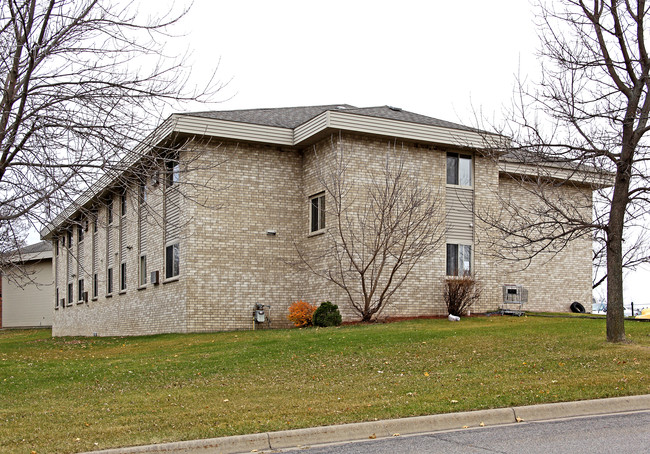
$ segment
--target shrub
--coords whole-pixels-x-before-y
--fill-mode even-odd
[[[445,278],[444,291],[444,299],[449,315],[464,316],[474,303],[480,298],[482,290],[480,282],[473,276],[463,276],[461,277],[449,277]]]
[[[289,308],[289,312],[288,319],[293,322],[296,327],[302,327],[311,326],[314,312],[317,310],[317,306],[308,303],[303,301],[295,301]]]
[[[337,305],[335,305],[328,301],[322,303],[316,310],[313,315],[313,322],[314,326],[324,327],[333,326],[339,326],[342,322],[342,318],[339,310]]]

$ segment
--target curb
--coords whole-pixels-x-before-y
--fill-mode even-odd
[[[336,443],[442,431],[466,428],[510,424],[523,421],[527,422],[635,411],[650,410],[650,394],[644,395],[535,405],[453,413],[327,426],[207,439],[95,451],[92,453],[112,454],[168,453],[173,454],[205,454],[212,453],[229,454],[246,453],[330,443]]]

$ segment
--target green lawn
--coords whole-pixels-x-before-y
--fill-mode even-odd
[[[328,424],[529,404],[650,393],[650,323],[626,321],[630,344],[614,345],[605,342],[605,321],[592,319],[527,317],[473,317],[454,324],[442,319],[321,329],[283,330],[117,338],[52,338],[47,330],[0,332],[0,452],[68,452],[268,431]]]

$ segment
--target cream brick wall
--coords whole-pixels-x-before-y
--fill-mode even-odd
[[[107,210],[105,203],[97,203],[98,213],[97,248],[98,298],[92,298],[92,249],[93,234],[91,225],[84,236],[83,263],[84,288],[90,294],[88,303],[77,303],[78,277],[74,280],[75,301],[54,311],[53,336],[81,335],[86,336],[135,335],[187,331],[186,282],[183,278],[186,272],[181,265],[180,279],[164,282],[164,242],[162,217],[163,195],[163,183],[153,186],[149,180],[147,206],[152,215],[148,217],[148,271],[159,270],[162,284],[156,285],[149,283],[145,287],[138,288],[138,269],[139,263],[137,184],[127,187],[126,243],[127,285],[126,291],[120,291],[119,229],[120,215],[119,195],[114,195],[114,223],[110,228],[115,230],[113,249],[116,253],[113,262],[113,291],[110,297],[106,295],[107,284],[106,259]],[[66,262],[65,249],[60,247],[59,254],[54,256],[56,283],[61,298],[65,297],[67,302]],[[184,239],[181,239],[181,263],[185,263]],[[74,228],[73,249],[76,254],[78,231]],[[89,219],[89,212],[84,215]]]
[[[387,152],[394,147],[405,157],[408,175],[430,185],[441,203],[441,213],[445,212],[446,188],[445,179],[446,149],[411,143],[395,143],[389,139],[344,133],[324,138],[303,150],[287,149],[274,146],[228,142],[189,142],[181,153],[182,170],[180,188],[183,194],[180,246],[180,277],[164,283],[165,238],[163,226],[164,184],[153,185],[148,179],[148,272],[159,270],[162,283],[138,288],[138,231],[137,182],[128,187],[127,239],[127,291],[119,293],[119,260],[115,259],[113,296],[106,297],[106,204],[99,204],[99,230],[97,236],[99,296],[87,303],[75,304],[54,311],[53,335],[125,335],[246,329],[252,329],[252,313],[255,303],[271,305],[272,327],[288,327],[288,305],[300,299],[315,303],[328,300],[338,304],[346,321],[357,318],[340,288],[313,274],[296,268],[299,261],[296,247],[314,254],[327,245],[327,235],[309,236],[309,197],[324,190],[322,179],[339,144],[347,155],[348,177],[356,185],[371,182],[370,173],[378,174]],[[529,310],[566,310],[573,300],[588,303],[591,293],[591,244],[588,238],[576,241],[549,262],[536,261],[525,271],[517,272],[512,265],[496,262],[487,245],[488,230],[477,220],[475,224],[474,269],[485,285],[484,297],[473,310],[483,312],[498,308],[503,283],[521,283],[529,289]],[[402,317],[446,314],[442,294],[446,255],[444,239],[439,249],[420,262],[382,315]],[[528,203],[523,192],[518,193],[512,182],[499,176],[498,167],[490,160],[476,155],[474,163],[474,203],[477,209],[498,209],[498,195],[507,192],[520,197],[522,204]],[[84,240],[84,275],[86,291],[92,293],[92,226]],[[66,275],[65,253],[62,248],[54,261],[60,298],[66,294]],[[119,198],[115,195],[116,229],[119,216]],[[118,251],[119,243],[116,234],[114,249]],[[328,226],[334,220],[327,214]]]

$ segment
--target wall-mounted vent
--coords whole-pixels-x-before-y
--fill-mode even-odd
[[[159,284],[159,272],[157,269],[156,271],[152,271],[150,274],[150,282],[155,285]]]

